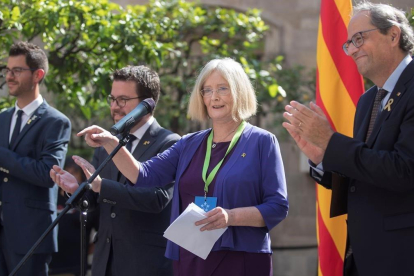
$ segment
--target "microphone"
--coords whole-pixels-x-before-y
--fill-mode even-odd
[[[152,98],[148,98],[137,104],[139,105],[130,112],[123,118],[114,125],[111,127],[110,132],[112,135],[118,135],[118,134],[127,132],[139,122],[141,118],[150,113],[154,110],[155,106],[155,102]]]

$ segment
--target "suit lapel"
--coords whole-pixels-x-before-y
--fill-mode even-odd
[[[149,128],[144,134],[142,138],[140,140],[138,144],[133,153],[135,159],[139,160],[146,151],[152,147],[155,143],[156,142],[158,133],[161,127],[160,126],[154,118],[154,121]]]
[[[4,124],[0,124],[4,127],[1,129],[1,133],[4,133],[4,135],[0,135],[0,146],[7,148],[9,148],[9,144],[10,130],[11,122],[13,114],[14,114],[15,109],[14,107],[4,111],[5,116],[4,120],[5,120]]]
[[[354,136],[354,138],[361,141],[365,141],[365,139],[367,132],[370,120],[372,110],[376,93],[373,92],[378,90],[377,89],[377,88],[371,90],[371,89],[367,91],[365,97],[368,97],[367,98],[364,102],[363,106],[360,107],[361,110],[367,110],[370,112],[366,112],[362,113],[364,117],[362,118],[356,118],[356,126],[355,128],[356,132]]]
[[[34,125],[39,121],[40,121],[44,113],[48,107],[48,105],[45,100],[35,111],[24,126],[22,130],[18,136],[16,141],[10,141],[13,143],[12,146],[11,150],[13,150],[14,151],[18,144]]]
[[[381,127],[384,121],[386,121],[391,114],[398,106],[398,104],[403,97],[407,90],[406,84],[413,79],[414,64],[413,60],[405,69],[401,75],[394,88],[384,108],[381,112],[377,118],[371,135],[367,143],[368,147],[371,147],[375,141]]]

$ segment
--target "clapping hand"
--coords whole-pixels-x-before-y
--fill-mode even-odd
[[[295,141],[302,152],[315,164],[322,162],[325,151],[330,139],[334,132],[322,110],[315,104],[312,101],[309,108],[293,100],[290,105],[286,105],[285,110],[287,111],[282,115],[290,122],[284,122],[283,125]]]
[[[63,190],[66,192],[71,194],[75,192],[79,185],[76,179],[73,175],[56,165],[54,165],[52,169],[50,171],[50,176],[55,183]]]
[[[94,174],[96,170],[95,167],[83,158],[78,156],[74,156],[72,157],[76,164],[80,166],[82,169],[85,175],[88,179]],[[96,177],[91,184],[92,184],[92,190],[97,193],[100,192],[101,188],[101,182],[102,180],[98,174]]]

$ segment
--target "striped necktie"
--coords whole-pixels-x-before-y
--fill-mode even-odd
[[[374,102],[368,129],[366,137],[365,142],[368,141],[374,127],[375,122],[380,110],[381,102],[387,94],[389,92],[383,89],[379,89],[377,92]]]

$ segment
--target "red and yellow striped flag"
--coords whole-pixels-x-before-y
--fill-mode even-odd
[[[347,29],[352,9],[351,0],[321,0],[321,4],[317,48],[317,88],[316,103],[323,109],[334,130],[348,136],[352,137],[353,121],[358,99],[363,94],[363,81],[352,58],[346,56],[342,49],[342,45],[347,39]],[[317,232],[319,261],[317,274],[325,276],[338,276],[343,274],[343,264],[346,242],[346,228],[345,215],[334,218],[329,218],[331,198],[331,192],[320,185],[316,185],[317,207]]]

